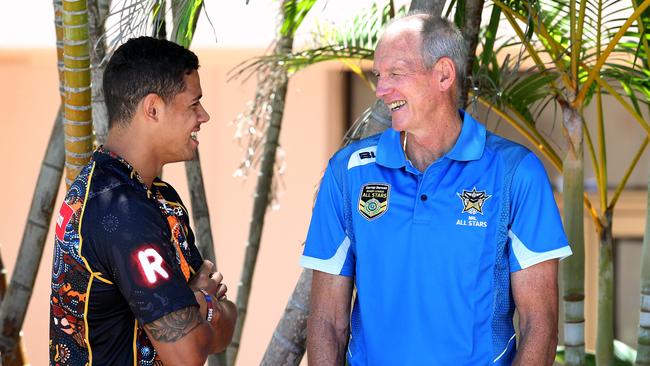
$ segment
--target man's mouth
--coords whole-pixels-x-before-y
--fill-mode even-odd
[[[198,131],[192,131],[190,135],[190,138],[195,141],[198,141]]]
[[[406,104],[406,101],[404,100],[397,100],[399,101],[395,101],[388,104],[388,106],[391,111],[395,111],[399,109]]]

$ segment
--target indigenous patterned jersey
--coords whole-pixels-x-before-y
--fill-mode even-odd
[[[50,365],[162,365],[142,326],[167,314],[189,306],[198,306],[192,291],[187,284],[191,274],[200,267],[202,260],[194,242],[187,211],[175,190],[157,178],[149,190],[140,177],[126,161],[100,147],[94,154],[92,160],[81,172],[68,191],[57,217],[52,278],[50,329]]]

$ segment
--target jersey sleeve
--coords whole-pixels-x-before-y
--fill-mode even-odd
[[[198,306],[194,295],[177,263],[175,251],[172,245],[170,230],[161,212],[151,203],[119,189],[110,191],[95,198],[87,207],[87,215],[84,214],[82,225],[82,236],[90,239],[82,241],[82,254],[86,259],[91,270],[115,285],[126,301],[135,317],[143,324],[150,323],[165,315],[189,306]]]
[[[509,253],[510,271],[514,272],[550,259],[563,258],[572,254],[568,241],[566,237],[558,210],[544,167],[536,156],[531,152],[522,159],[514,174],[511,189],[510,225],[508,234],[509,240]]]
[[[355,259],[351,245],[351,241],[345,230],[344,197],[336,179],[330,162],[321,182],[313,212],[302,257],[300,263],[305,268],[316,270],[331,274],[347,276],[353,276]]]

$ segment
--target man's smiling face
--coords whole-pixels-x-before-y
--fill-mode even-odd
[[[414,131],[426,126],[434,115],[436,100],[440,94],[437,90],[435,79],[435,68],[426,69],[421,51],[421,37],[418,29],[407,25],[396,28],[389,28],[382,37],[376,49],[373,70],[377,78],[376,96],[383,101],[391,111],[393,128],[399,131]]]

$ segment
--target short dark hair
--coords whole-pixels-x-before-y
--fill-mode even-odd
[[[177,44],[166,40],[149,37],[132,38],[119,47],[111,57],[105,69],[103,77],[103,87],[109,122],[109,128],[118,123],[128,124],[132,119],[138,103],[148,94],[155,93],[167,103],[186,88],[184,77],[199,68],[198,58],[193,52]]]

